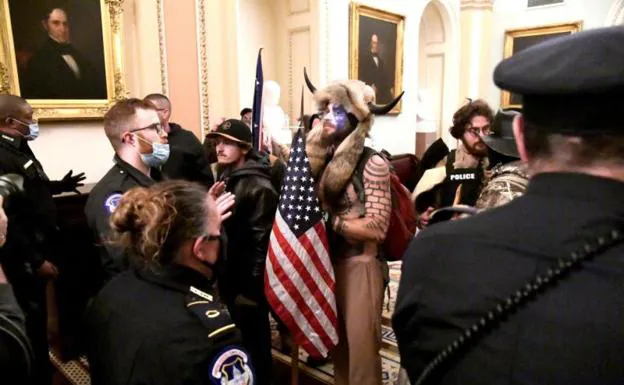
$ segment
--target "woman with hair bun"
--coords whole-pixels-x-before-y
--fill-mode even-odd
[[[100,291],[87,311],[85,319],[86,347],[93,385],[124,384],[220,384],[224,383],[253,384],[254,373],[247,352],[240,346],[240,336],[226,308],[219,302],[214,289],[216,271],[223,260],[222,251],[221,221],[229,216],[235,198],[224,190],[224,183],[217,183],[208,191],[198,184],[182,181],[167,181],[148,188],[135,188],[125,193],[111,217],[112,241],[124,248],[135,261],[133,268],[115,277]]]

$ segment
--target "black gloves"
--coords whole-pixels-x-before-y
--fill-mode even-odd
[[[55,181],[51,182],[51,186],[52,194],[54,195],[65,192],[77,192],[75,193],[80,194],[76,187],[84,186],[84,183],[80,183],[87,178],[84,173],[80,173],[72,176],[73,170],[71,170],[59,181]]]

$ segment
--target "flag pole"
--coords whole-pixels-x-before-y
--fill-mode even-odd
[[[291,350],[291,385],[298,385],[299,381],[299,346],[293,337],[292,339]],[[304,124],[303,120],[304,112],[304,89],[302,84],[301,94],[300,113],[300,119],[299,130],[303,130]]]
[[[299,381],[299,347],[297,343],[293,341],[291,348],[291,385],[298,385]]]

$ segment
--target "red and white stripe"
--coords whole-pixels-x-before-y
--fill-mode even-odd
[[[338,343],[337,330],[337,314],[335,296],[335,282],[333,269],[328,252],[328,244],[324,224],[321,220],[298,238],[292,232],[278,210],[271,234],[266,268],[265,291],[269,302],[282,321],[287,325],[297,343],[309,354],[316,357],[324,356]]]

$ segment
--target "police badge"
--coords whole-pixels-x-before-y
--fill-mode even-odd
[[[214,384],[223,385],[254,385],[254,379],[253,371],[247,353],[241,349],[236,347],[228,347],[221,353],[217,357],[210,366],[210,378]]]

